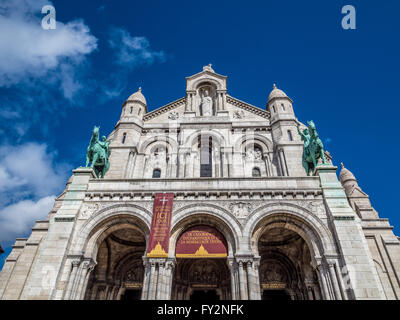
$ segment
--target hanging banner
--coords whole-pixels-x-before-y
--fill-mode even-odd
[[[172,193],[159,193],[155,195],[153,207],[153,215],[148,249],[147,252],[147,257],[152,257],[156,258],[161,257],[168,257],[169,242],[170,232],[170,228],[173,204],[174,194]]]
[[[213,228],[206,226],[197,226],[189,228],[186,232],[185,231],[179,239],[176,246],[176,258],[220,258],[227,257],[227,246],[226,241],[224,237],[220,232]]]

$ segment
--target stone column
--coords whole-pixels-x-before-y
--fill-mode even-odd
[[[330,277],[332,284],[333,289],[335,294],[335,298],[338,300],[342,300],[342,297],[338,283],[338,280],[336,275],[334,263],[330,261],[328,261],[328,265]]]
[[[178,170],[178,154],[174,154],[176,153],[172,154],[171,155],[171,160],[170,158],[171,167],[170,174],[170,178],[177,178]]]
[[[68,284],[64,298],[65,300],[69,300],[71,296],[72,290],[74,289],[76,280],[76,275],[79,268],[79,266],[81,262],[80,260],[74,260],[72,261],[71,262],[72,270],[69,279]]]
[[[238,292],[237,291],[237,283],[236,279],[237,269],[237,264],[234,260],[233,258],[228,258],[228,265],[230,270],[231,282],[231,299],[234,300],[239,300],[240,298],[240,296]]]
[[[260,300],[261,298],[260,283],[259,278],[259,274],[258,270],[260,258],[253,258],[253,259],[247,261],[247,269],[248,295],[250,300]]]
[[[330,294],[328,289],[324,272],[324,268],[322,264],[322,263],[317,266],[319,281],[320,279],[320,285],[323,297],[326,300],[331,300]]]
[[[144,257],[143,258],[144,271],[143,284],[142,289],[141,300],[146,300],[148,299],[148,295],[150,278],[150,263],[148,262],[148,258]]]
[[[187,95],[185,109],[185,116],[189,117],[193,117],[196,115],[196,111],[194,109],[194,98],[196,91],[194,91],[190,90],[192,91],[187,91]]]
[[[91,259],[88,261],[84,261],[81,265],[81,271],[79,276],[77,280],[77,285],[75,293],[73,297],[71,297],[75,300],[81,300],[83,295],[85,294],[85,291],[90,273],[94,268],[95,264]]]
[[[172,288],[174,273],[176,262],[175,258],[169,258],[167,262],[166,261],[165,272],[165,284],[166,282],[165,288],[164,295],[163,299],[168,300],[172,299],[171,298]]]
[[[185,176],[185,165],[186,159],[185,154],[185,150],[179,150],[178,157],[179,157],[178,168],[178,177],[180,178],[184,178]]]
[[[217,115],[220,116],[228,116],[229,114],[225,107],[226,103],[226,90],[217,90],[217,94],[218,106]]]
[[[149,278],[150,276],[149,283],[149,287],[147,300],[153,300],[155,299],[156,287],[155,289],[156,283],[156,278],[155,280],[156,274],[156,263],[150,259],[149,258],[150,268],[150,273]]]
[[[232,173],[231,174],[232,168],[232,160],[233,148],[231,147],[221,147],[222,163],[222,176],[225,177],[229,177]]]
[[[248,260],[246,263],[247,282],[248,295],[248,299],[251,300],[255,300],[254,297],[254,284],[252,270],[252,261]]]
[[[281,148],[278,149],[278,154],[280,163],[281,173],[283,176],[287,176],[289,175],[288,173],[286,161],[284,153],[284,150]]]
[[[270,167],[269,154],[268,152],[264,152],[263,157],[265,165],[266,171],[266,173],[268,177],[272,176],[271,168]]]
[[[240,300],[248,300],[247,281],[247,276],[246,278],[244,267],[245,261],[241,260],[238,261],[239,276],[240,294]]]
[[[156,300],[159,300],[164,299],[164,295],[165,281],[165,272],[164,274],[165,268],[165,262],[163,261],[159,261],[157,262],[158,266],[157,285],[156,288]]]

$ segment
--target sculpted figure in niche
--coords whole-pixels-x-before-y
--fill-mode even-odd
[[[167,159],[167,152],[165,148],[164,147],[160,147],[155,150],[153,154],[151,154],[151,162],[156,163],[161,162],[165,162]]]
[[[255,160],[262,160],[262,151],[259,147],[255,147],[254,150],[254,156]]]
[[[211,116],[213,112],[213,103],[212,99],[209,95],[209,91],[207,90],[206,89],[202,98],[202,104],[201,102],[202,110],[202,116]]]

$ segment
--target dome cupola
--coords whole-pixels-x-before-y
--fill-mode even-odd
[[[128,103],[128,101],[135,102],[139,102],[143,104],[145,106],[147,106],[147,102],[143,94],[142,95],[142,90],[140,86],[138,90],[138,91],[132,94],[127,100]]]

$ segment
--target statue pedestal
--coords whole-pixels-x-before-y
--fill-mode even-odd
[[[74,170],[73,171],[74,175],[90,175],[92,179],[93,178],[97,178],[93,169],[94,168],[88,167],[79,167]]]

